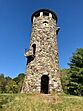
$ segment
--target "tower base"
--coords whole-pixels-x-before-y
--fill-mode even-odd
[[[35,77],[33,81],[31,78],[26,79],[28,78],[25,78],[21,93],[40,93],[49,94],[53,92],[62,92],[62,89],[61,82],[60,78],[54,79],[53,81],[53,77],[52,79],[49,75],[44,75],[46,74],[42,75],[41,75],[40,79],[36,80],[38,79],[35,80]]]

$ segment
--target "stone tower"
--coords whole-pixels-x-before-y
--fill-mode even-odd
[[[59,29],[57,26],[57,17],[55,13],[47,9],[42,9],[40,10],[39,10],[34,13],[33,14],[31,19],[32,23],[32,30],[31,37],[30,46],[29,50],[25,52],[25,55],[27,59],[26,70],[26,75],[23,87],[22,88],[22,92],[36,92],[47,93],[51,93],[52,91],[59,92],[62,90],[59,71],[58,57],[57,40],[57,36]]]

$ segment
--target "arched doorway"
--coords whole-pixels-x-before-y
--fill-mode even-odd
[[[41,78],[41,93],[43,93],[48,94],[49,90],[49,79],[48,75],[43,75]]]

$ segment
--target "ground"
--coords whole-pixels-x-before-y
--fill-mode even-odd
[[[0,111],[83,111],[83,97],[74,96],[64,95],[66,94],[62,94],[56,95],[58,94],[47,94],[49,95],[45,94],[0,94]]]

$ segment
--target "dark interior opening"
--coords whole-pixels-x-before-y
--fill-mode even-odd
[[[45,12],[47,11],[43,12],[43,16],[49,16],[49,12]]]
[[[28,64],[29,63],[34,60],[35,56],[33,55],[29,55],[31,56],[27,56],[27,66]]]
[[[52,18],[56,20],[55,16],[53,15],[52,14]]]
[[[36,48],[36,44],[34,44],[32,45],[33,49],[33,55],[35,55]]]
[[[57,36],[60,29],[59,27],[56,31]]]
[[[42,22],[45,23],[49,23],[46,21]]]
[[[39,12],[35,14],[35,17],[39,17],[40,16],[40,12]]]
[[[41,78],[41,93],[48,94],[49,90],[49,79],[48,75],[43,75]]]

